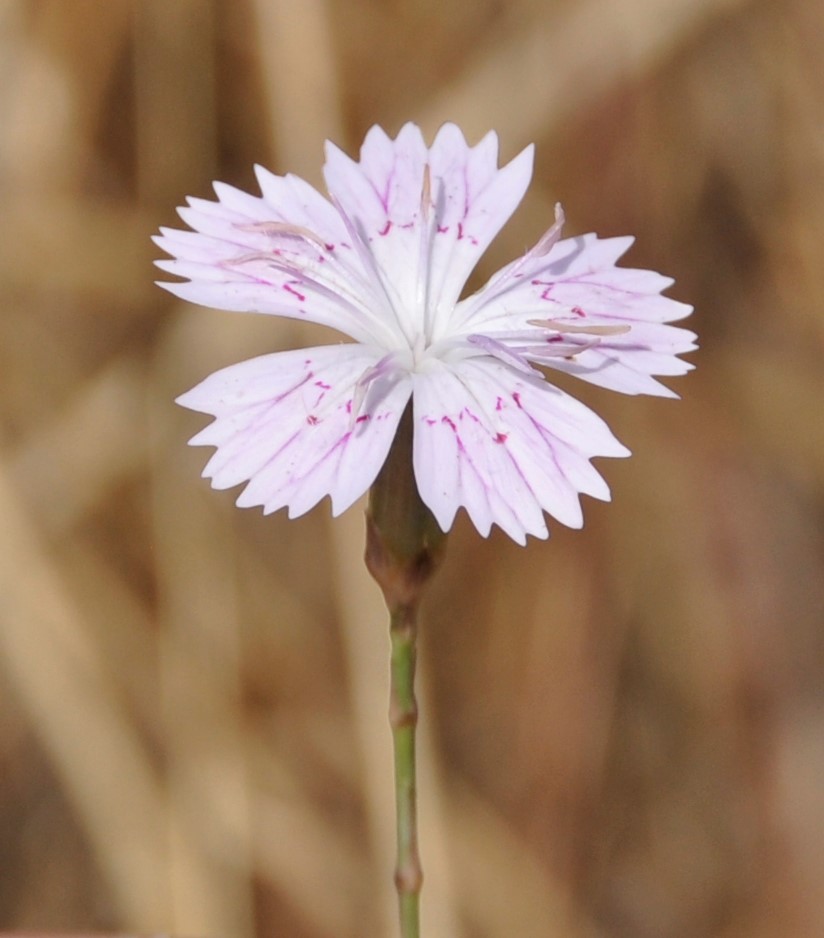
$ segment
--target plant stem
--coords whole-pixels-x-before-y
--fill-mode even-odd
[[[419,938],[419,896],[423,879],[418,850],[417,836],[415,735],[417,720],[417,708],[414,691],[414,681],[416,658],[416,608],[405,607],[392,611],[390,629],[391,649],[390,722],[393,734],[395,777],[397,851],[395,883],[398,894],[401,932],[402,938]]]
[[[419,897],[423,879],[417,841],[415,735],[418,714],[414,691],[416,657],[417,615],[424,588],[442,559],[446,538],[429,510],[421,501],[414,478],[412,459],[412,410],[408,408],[401,421],[389,455],[370,492],[367,520],[366,565],[382,590],[390,615],[391,666],[390,713],[394,751],[397,847],[395,882],[398,895],[401,938],[419,938]]]

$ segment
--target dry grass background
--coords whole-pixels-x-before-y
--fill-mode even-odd
[[[187,194],[206,195],[214,177],[251,188],[253,161],[319,181],[322,139],[330,136],[353,152],[369,125],[419,121],[428,134],[452,118],[474,139],[496,127],[506,157],[537,141],[536,182],[478,276],[532,243],[562,199],[572,233],[637,234],[630,261],[675,275],[675,296],[697,304],[698,372],[676,383],[682,402],[630,399],[577,387],[636,454],[603,466],[615,502],[586,504],[587,527],[521,549],[497,535],[484,542],[461,521],[428,606],[422,649],[423,747],[422,819],[428,935],[468,938],[810,938],[824,934],[824,536],[824,371],[824,6],[811,0],[454,0],[132,0],[0,0],[0,421],[0,924],[7,928],[117,929],[232,938],[393,936],[391,797],[384,612],[361,566],[362,514],[356,509],[332,523],[326,504],[298,521],[241,510],[198,479],[205,455],[184,445],[202,421],[171,400],[217,366],[307,340],[298,324],[184,307],[153,286],[151,235]]]

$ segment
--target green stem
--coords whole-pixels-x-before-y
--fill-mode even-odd
[[[416,656],[417,615],[424,588],[442,559],[445,543],[445,536],[429,510],[421,501],[415,482],[412,461],[412,411],[408,408],[401,421],[387,460],[370,492],[367,522],[366,565],[382,590],[390,615],[391,665],[390,714],[394,748],[397,845],[395,882],[398,895],[401,938],[419,938],[419,901],[422,879],[417,837],[415,735],[418,714],[414,691]]]
[[[416,609],[407,607],[391,612],[391,650],[390,722],[393,735],[395,775],[397,851],[395,883],[398,894],[401,932],[402,938],[419,938],[419,897],[423,878],[418,851],[417,833],[415,736],[417,720],[417,708],[414,691],[414,681],[416,658]]]

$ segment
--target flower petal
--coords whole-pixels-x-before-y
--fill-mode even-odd
[[[190,440],[190,444],[217,446],[203,473],[218,490],[249,481],[236,503],[242,507],[262,505],[266,514],[287,506],[290,518],[305,513],[327,495],[331,496],[333,515],[341,513],[370,487],[385,459],[411,391],[411,379],[395,370],[370,383],[356,414],[352,413],[352,402],[359,377],[379,360],[383,351],[371,347],[349,344],[277,353],[263,356],[220,370],[177,399],[178,404],[216,416],[216,420]]]
[[[686,317],[693,307],[659,294],[673,281],[652,271],[615,267],[616,262],[632,243],[632,238],[599,239],[590,234],[557,242],[546,255],[525,256],[497,273],[481,291],[459,304],[454,317],[464,335],[481,332],[505,344],[509,335],[516,334],[520,352],[540,364],[576,375],[582,380],[625,393],[675,397],[674,393],[657,381],[652,375],[680,375],[694,366],[675,357],[695,349],[695,333],[665,324]],[[550,344],[559,340],[552,332],[552,322],[573,327],[584,341],[587,329],[592,327],[596,342],[581,341],[581,351],[569,357],[560,357]],[[629,325],[628,331],[609,335],[598,334],[599,328]],[[534,341],[524,341],[524,330],[534,329]]]
[[[498,138],[490,131],[475,148],[468,146],[460,130],[453,124],[446,124],[437,135],[430,152],[432,176],[440,181],[440,189],[432,195],[436,199],[437,227],[431,253],[429,300],[433,304],[437,318],[434,333],[438,333],[438,325],[446,327],[466,281],[481,256],[521,202],[532,176],[534,148],[530,145],[501,169],[497,166]]]
[[[421,325],[408,315],[431,318],[423,327],[430,337],[445,328],[463,286],[483,252],[520,202],[531,178],[533,151],[531,145],[502,169],[497,167],[498,143],[496,134],[488,133],[477,146],[470,147],[455,124],[444,124],[428,151],[419,127],[407,123],[394,141],[376,126],[367,133],[358,163],[329,143],[324,171],[329,190],[362,232],[376,260],[399,316],[407,315],[406,327]]]
[[[219,202],[195,199],[178,211],[193,232],[164,228],[154,241],[175,260],[156,262],[162,270],[187,278],[189,282],[159,284],[180,298],[206,306],[235,311],[258,312],[301,319],[326,325],[364,342],[398,340],[390,318],[380,316],[382,299],[374,296],[374,283],[364,273],[341,217],[332,204],[307,183],[294,176],[278,177],[258,167],[257,172],[264,197],[253,196],[221,183],[214,183]]]
[[[465,507],[480,534],[486,536],[495,523],[518,543],[525,543],[527,533],[544,538],[548,536],[543,510],[570,528],[582,526],[579,492],[608,500],[609,488],[588,460],[594,456],[625,456],[629,452],[618,442],[604,422],[588,408],[545,381],[515,371],[494,358],[476,357],[448,365],[435,361],[428,372],[414,376],[414,467],[421,496],[445,531],[449,529],[459,506]]]

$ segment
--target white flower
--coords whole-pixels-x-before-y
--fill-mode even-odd
[[[217,447],[203,472],[219,490],[247,482],[236,503],[299,516],[329,494],[335,516],[346,509],[371,486],[387,455],[403,411],[412,398],[414,427],[414,472],[421,497],[445,531],[462,505],[484,537],[495,523],[518,542],[548,535],[544,511],[571,528],[583,525],[579,493],[608,500],[609,488],[590,462],[591,457],[629,455],[599,416],[546,380],[538,364],[626,394],[675,395],[651,376],[683,374],[693,366],[675,357],[694,348],[693,333],[664,324],[689,315],[691,307],[659,295],[672,281],[654,272],[615,267],[633,238],[598,239],[593,233],[559,241],[563,215],[558,207],[554,224],[530,251],[498,272],[479,292],[462,300],[460,294],[477,261],[523,197],[532,174],[532,146],[499,169],[495,133],[469,148],[457,126],[445,124],[428,149],[418,127],[407,123],[394,141],[376,126],[366,136],[358,163],[329,143],[325,171],[329,200],[296,176],[278,177],[258,167],[262,198],[216,182],[217,203],[193,198],[179,214],[194,231],[163,229],[156,241],[173,259],[157,265],[189,282],[161,284],[175,295],[205,306],[291,317],[334,327],[353,342],[265,355],[218,371],[177,401],[217,418],[190,442]]]

